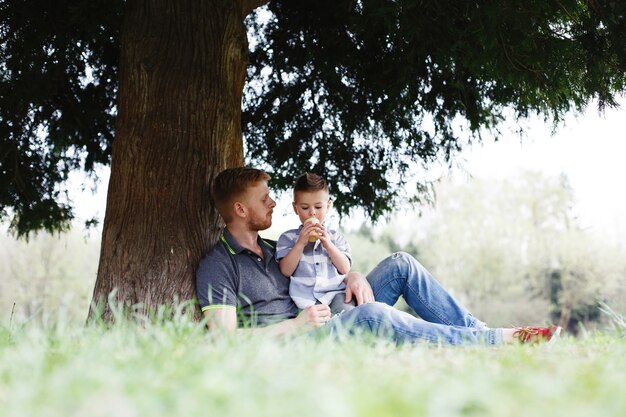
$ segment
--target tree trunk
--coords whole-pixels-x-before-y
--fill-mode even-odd
[[[89,317],[101,316],[106,320],[112,320],[110,305],[105,302],[115,288],[113,302],[139,306],[140,312],[152,312],[160,305],[193,299],[195,295],[195,270],[199,260],[216,242],[221,221],[211,202],[210,185],[216,174],[224,168],[242,165],[241,101],[247,62],[247,41],[244,20],[246,11],[241,1],[153,0],[128,0],[126,7],[121,48],[118,113],[98,273]],[[94,309],[94,303],[100,303],[100,309]]]

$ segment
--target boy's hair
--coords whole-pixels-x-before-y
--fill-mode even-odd
[[[238,167],[224,170],[217,175],[213,182],[212,194],[215,205],[220,214],[227,223],[232,220],[232,217],[230,208],[237,198],[244,194],[249,186],[260,181],[268,181],[271,177],[263,171],[258,169],[245,167]]]
[[[298,177],[294,185],[294,198],[297,192],[311,192],[323,190],[328,192],[329,188],[327,183],[324,178],[316,174],[308,172]]]

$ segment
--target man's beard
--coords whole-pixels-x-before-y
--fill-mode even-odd
[[[254,217],[249,219],[248,225],[250,229],[256,231],[260,231],[268,229],[271,225],[272,224],[271,217],[268,218],[267,216],[262,218],[258,217]]]

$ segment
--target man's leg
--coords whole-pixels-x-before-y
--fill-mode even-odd
[[[439,282],[412,256],[403,252],[398,252],[382,261],[368,274],[367,278],[372,288],[376,301],[393,306],[401,294],[409,306],[423,319],[432,323],[480,329],[485,328],[485,324],[473,317],[471,313],[441,286]]]
[[[444,325],[425,321],[380,302],[375,302],[361,305],[352,310],[335,317],[319,330],[322,334],[329,334],[340,337],[345,334],[349,335],[362,332],[369,333],[379,337],[390,339],[397,343],[412,343],[419,342],[440,343],[453,345],[468,344],[503,344],[503,329],[482,329]]]

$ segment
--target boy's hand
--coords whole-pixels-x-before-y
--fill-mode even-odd
[[[321,234],[320,224],[307,223],[309,224],[304,225],[301,230],[296,243],[303,247],[309,243],[309,236],[312,231],[316,231],[319,234]]]
[[[338,248],[332,240],[332,238],[327,229],[323,226],[320,227],[321,232],[319,239],[323,248],[324,248],[338,272],[343,275],[347,274],[350,270],[351,264],[349,257]]]
[[[328,249],[334,246],[334,245],[331,240],[327,230],[323,225],[315,225],[320,227],[316,230],[319,236],[319,239],[321,243],[325,249],[330,250]]]

